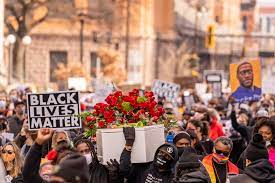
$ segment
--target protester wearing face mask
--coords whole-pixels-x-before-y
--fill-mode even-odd
[[[19,131],[20,132],[23,125],[23,123],[26,117],[25,112],[26,106],[25,108],[25,103],[21,101],[17,101],[14,103],[15,107],[15,115],[14,115],[9,118],[8,119],[9,128],[9,132],[14,134],[14,137],[18,135]]]
[[[190,147],[191,145],[191,141],[192,141],[190,136],[187,132],[183,131],[182,132],[178,132],[175,136],[173,140],[173,144],[177,147],[178,151],[178,155],[179,157],[181,156],[183,152],[186,147]]]
[[[162,183],[171,182],[173,178],[174,174],[172,173],[172,169],[175,165],[178,159],[178,155],[177,148],[171,144],[163,144],[157,149],[153,162],[148,170],[145,174],[144,179],[142,182],[147,183],[154,182],[158,183]]]
[[[209,128],[208,123],[204,121],[195,120],[191,120],[187,123],[186,130],[189,131],[193,131],[196,135],[196,137],[198,138],[194,139],[194,147],[199,155],[203,155],[211,154],[213,150],[213,141],[209,138],[208,133],[209,135]]]
[[[102,183],[106,183],[117,182],[119,174],[119,165],[117,161],[115,160],[111,162],[113,163],[108,162],[108,166],[106,167],[100,163],[98,159],[93,145],[91,141],[87,139],[85,139],[83,135],[78,136],[74,141],[74,145],[77,151],[86,158],[86,161],[88,165],[90,178],[89,179],[89,183],[95,183],[99,182]],[[111,171],[107,168],[110,166],[114,167],[116,163],[117,170],[116,168],[116,172]]]
[[[175,165],[175,164],[178,159],[178,154],[177,149],[174,145],[170,144],[165,144],[159,147],[156,152],[154,158],[153,162],[143,163],[139,163],[131,164],[131,153],[132,149],[135,139],[135,129],[131,127],[128,127],[123,129],[124,134],[126,142],[125,147],[121,155],[120,160],[120,174],[125,178],[127,183],[148,183],[152,182],[159,183],[163,183],[170,182],[173,176],[172,169]]]
[[[2,149],[1,152],[1,157],[3,161],[6,171],[7,175],[5,177],[7,183],[22,183],[24,182],[23,179],[21,172],[23,162],[20,156],[20,152],[18,148],[14,143],[10,142],[6,144],[5,144]]]
[[[217,138],[214,144],[214,148],[213,153],[205,157],[204,158],[202,162],[208,173],[210,177],[211,181],[211,183],[226,183],[229,174],[239,174],[239,169],[234,164],[229,161],[229,157],[233,147],[233,143],[232,142],[229,138],[225,137],[221,137]]]
[[[232,177],[230,180],[231,183],[274,183],[275,181],[275,170],[270,161],[268,161],[269,155],[262,136],[259,134],[255,134],[252,140],[248,146],[245,153],[246,157],[246,168],[244,169],[244,173],[237,176]]]
[[[59,131],[55,131],[52,137],[52,149],[55,149],[58,145],[63,143],[67,144],[71,144],[71,143],[68,133],[65,131],[61,130]]]

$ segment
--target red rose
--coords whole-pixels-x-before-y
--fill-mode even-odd
[[[162,116],[165,112],[165,111],[162,107],[158,107],[158,111]]]
[[[149,98],[154,96],[154,93],[151,91],[146,91],[144,95],[144,96]]]
[[[105,119],[112,117],[114,115],[114,111],[104,111],[104,113],[103,114]]]
[[[95,125],[94,127],[94,124],[92,124],[88,127],[91,129],[94,129]]]
[[[130,93],[129,91],[129,96],[139,96],[139,90],[137,89],[132,90]]]
[[[115,117],[110,117],[105,119],[108,124],[109,122],[109,124],[113,122],[114,120],[115,122]]]
[[[91,116],[87,116],[86,119],[87,122],[95,121],[96,119],[96,118]]]
[[[49,151],[47,156],[48,160],[55,160],[57,157],[58,153],[55,149],[51,149],[53,150]]]
[[[100,128],[104,128],[105,124],[104,121],[99,121],[98,124],[99,129]]]
[[[114,96],[119,97],[123,96],[122,95],[122,92],[120,91],[116,91],[114,94]]]
[[[81,103],[80,106],[81,111],[85,111],[86,109],[86,105],[83,103]]]

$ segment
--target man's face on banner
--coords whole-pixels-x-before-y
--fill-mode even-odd
[[[237,75],[239,81],[241,86],[245,87],[246,88],[251,88],[253,84],[253,69],[251,64],[247,63],[244,64],[239,66]]]

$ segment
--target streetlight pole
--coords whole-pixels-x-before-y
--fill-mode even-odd
[[[23,62],[24,60],[23,67],[23,81],[26,82],[26,54],[27,46],[31,44],[32,40],[30,36],[26,35],[27,36],[24,36],[22,40],[24,47],[24,58]]]
[[[8,84],[11,84],[12,80],[13,61],[13,45],[16,41],[16,39],[15,35],[11,34],[10,33],[7,37],[7,39],[9,46],[9,56],[8,71]]]

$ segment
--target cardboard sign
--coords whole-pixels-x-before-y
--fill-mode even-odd
[[[249,101],[256,101],[260,100],[262,91],[261,86],[261,65],[259,60],[258,59],[256,60],[248,61],[235,64],[230,64],[230,85],[232,93],[232,95],[235,99],[237,102],[241,103]]]
[[[153,83],[152,90],[156,97],[165,97],[167,101],[173,102],[176,101],[177,98],[180,91],[180,85],[172,83],[162,81],[158,80],[157,80]]]
[[[27,97],[28,119],[29,123],[29,130],[36,130],[42,128],[67,129],[72,129],[81,128],[82,124],[80,118],[75,116],[80,114],[79,96],[79,92],[73,91],[63,91],[65,92],[42,93],[32,94],[28,94]]]

